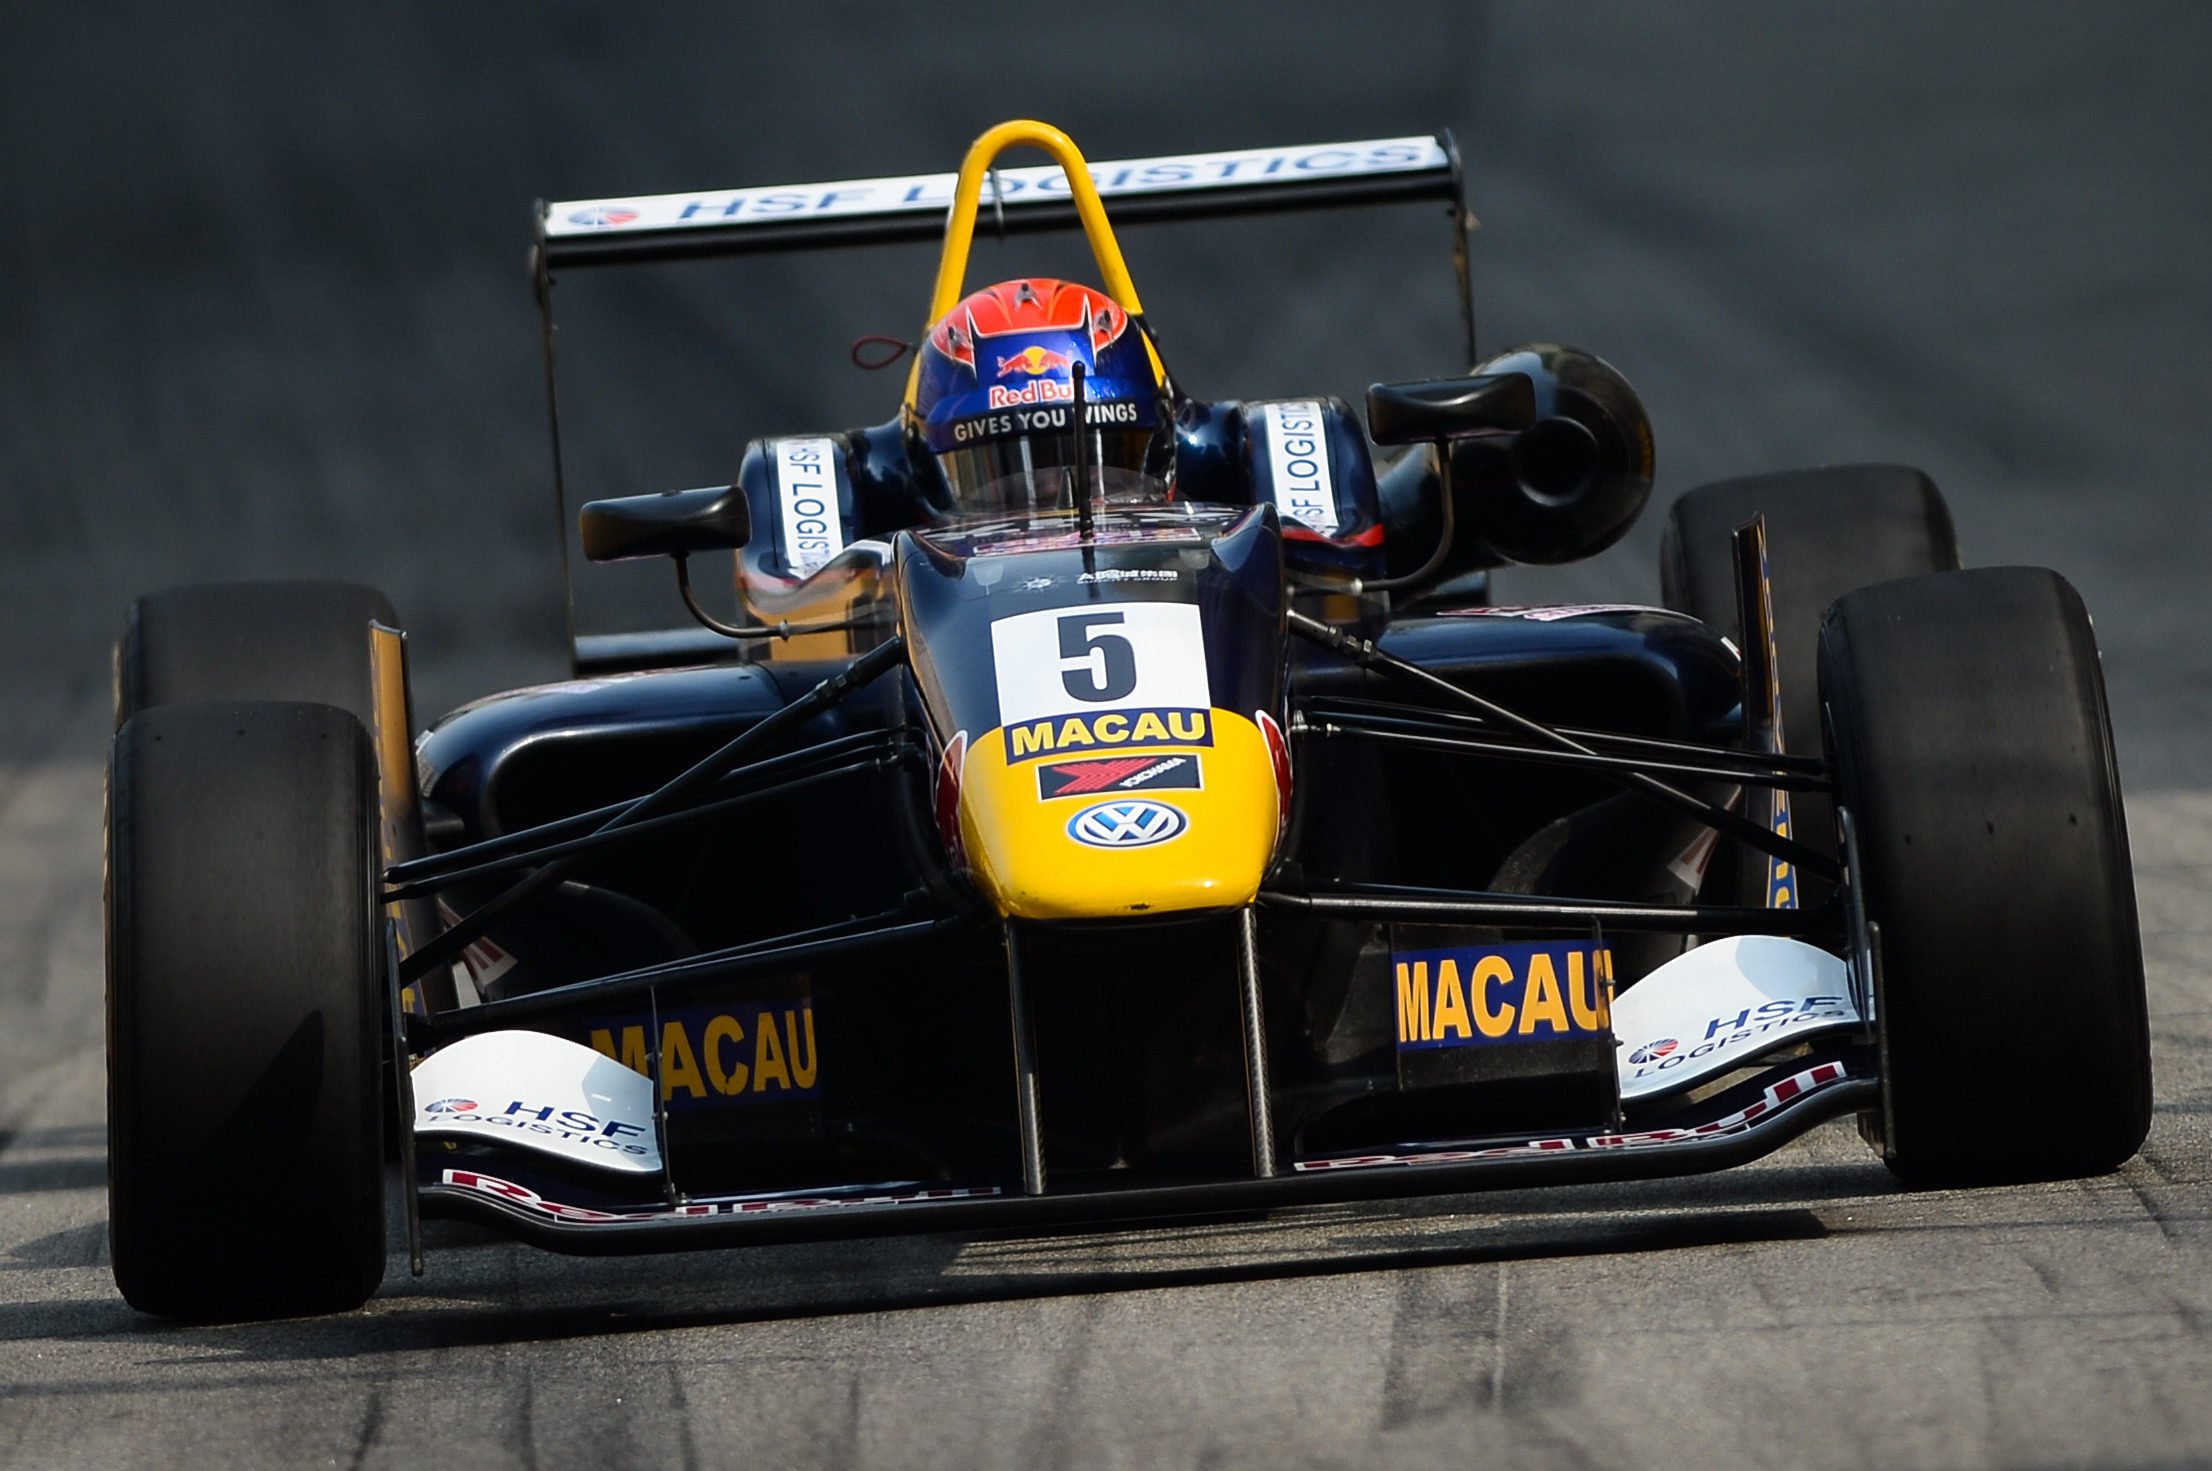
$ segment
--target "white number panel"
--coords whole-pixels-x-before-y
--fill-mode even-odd
[[[1209,708],[1211,704],[1199,608],[1190,604],[1154,602],[1089,605],[1024,613],[994,621],[991,632],[1001,723],[1009,726],[1030,720],[1122,708]]]

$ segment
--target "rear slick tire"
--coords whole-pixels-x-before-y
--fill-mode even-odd
[[[1660,566],[1663,604],[1699,618],[1743,647],[1731,532],[1759,515],[1765,520],[1784,736],[1791,753],[1819,753],[1822,739],[1815,667],[1820,625],[1827,608],[1842,594],[1877,582],[1958,569],[1960,562],[1949,509],[1932,480],[1916,468],[1868,463],[1747,476],[1703,485],[1686,493],[1670,508],[1662,540]],[[1767,905],[1766,864],[1735,844],[1722,844],[1714,861],[1716,902]],[[1825,856],[1835,856],[1833,809],[1825,793],[1798,793],[1791,797],[1792,836]],[[1816,903],[1832,890],[1826,881],[1805,875],[1804,903]]]
[[[115,742],[108,797],[108,995],[110,1242],[114,1275],[125,1300],[148,1314],[202,1321],[286,1317],[355,1309],[375,1291],[385,1270],[383,913],[378,901],[376,776],[367,734],[348,712],[320,704],[216,702],[152,707],[127,721]]]
[[[1822,626],[1818,668],[1841,804],[1853,817],[1868,915],[1879,927],[1882,980],[1877,1018],[1884,1068],[1883,1153],[1892,1170],[1911,1185],[1940,1186],[2085,1176],[2110,1172],[2137,1151],[2149,1130],[2151,1086],[2146,997],[2128,844],[2096,644],[2078,593],[2053,571],[1999,567],[1909,579],[1854,591],[1839,600]]]
[[[352,713],[364,726],[374,730],[376,693],[368,631],[371,621],[396,630],[400,625],[389,598],[373,588],[349,582],[271,581],[182,586],[143,596],[133,603],[115,653],[115,726],[144,708],[208,700],[300,701],[333,705]]]

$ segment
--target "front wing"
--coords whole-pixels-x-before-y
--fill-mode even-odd
[[[940,1231],[1023,1230],[1536,1186],[1659,1178],[1726,1169],[1763,1156],[1825,1121],[1878,1106],[1880,1092],[1871,1045],[1846,1038],[1799,1060],[1786,1076],[1746,1083],[1636,1131],[1577,1133],[1297,1160],[1271,1178],[1029,1196],[1013,1185],[881,1184],[819,1193],[691,1199],[647,1205],[629,1204],[541,1177],[524,1158],[458,1167],[426,1155],[419,1163],[422,1214],[471,1220],[549,1250],[580,1255],[619,1254]]]

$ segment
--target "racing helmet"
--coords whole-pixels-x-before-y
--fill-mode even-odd
[[[1072,506],[1074,487],[1065,473],[1075,457],[1071,367],[1083,364],[1086,440],[1083,451],[1096,500],[1123,503],[1167,498],[1174,465],[1172,418],[1143,333],[1114,299],[1088,286],[1047,278],[1026,278],[997,283],[966,296],[930,329],[922,351],[914,416],[921,437],[943,471],[957,509],[974,514]]]

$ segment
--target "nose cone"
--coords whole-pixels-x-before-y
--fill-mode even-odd
[[[1273,854],[1283,815],[1274,757],[1261,729],[1248,717],[1217,710],[1111,712],[991,731],[968,748],[960,790],[959,825],[977,884],[1004,916],[1026,919],[1082,919],[1241,906],[1252,901]]]

